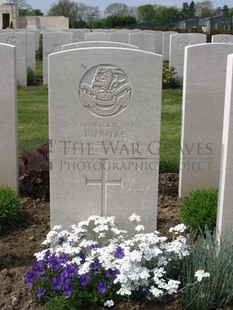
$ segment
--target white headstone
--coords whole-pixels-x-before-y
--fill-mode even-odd
[[[221,166],[219,194],[218,212],[217,221],[217,235],[219,240],[224,239],[227,235],[233,231],[233,203],[232,205],[233,197],[232,185],[233,179],[233,54],[228,56],[227,67],[226,85],[225,104],[224,111],[223,132],[222,143]]]
[[[204,43],[206,43],[206,35],[204,34],[192,33],[184,33],[182,34],[174,34],[170,35],[170,46],[169,63],[169,67],[174,67],[177,74],[181,79],[183,77],[184,57],[184,49],[186,46]]]
[[[35,73],[36,69],[36,34],[33,32],[26,32],[27,40],[27,68],[30,67]]]
[[[134,49],[108,48],[85,48],[66,51],[54,54],[49,56],[49,95],[50,117],[50,137],[53,146],[50,159],[52,166],[50,177],[51,183],[50,191],[51,215],[52,225],[60,223],[66,227],[94,214],[115,216],[119,223],[123,224],[129,215],[134,212],[140,215],[147,231],[155,230],[156,226],[156,212],[158,189],[158,169],[160,130],[161,94],[162,56]],[[151,66],[144,66],[147,62]]]
[[[86,30],[82,29],[69,29],[70,33],[71,31],[73,35],[73,42],[80,42],[85,41],[85,36]]]
[[[117,42],[101,41],[86,41],[84,42],[79,42],[63,45],[62,46],[61,50],[66,50],[78,48],[98,47],[112,47],[129,48],[134,49],[138,47],[128,44],[121,43]]]
[[[111,41],[111,34],[106,32],[88,32],[90,33],[85,33],[85,41]]]
[[[173,34],[177,34],[177,32],[173,31],[166,31],[164,32],[163,33],[163,38],[162,47],[162,51],[163,59],[165,60],[169,60],[169,56],[170,44],[170,35]]]
[[[72,33],[68,32],[47,32],[43,33],[43,84],[46,85],[48,84],[48,55],[52,53],[60,51],[62,45],[71,43],[73,42],[73,38]]]
[[[10,45],[4,44],[0,44],[0,74],[1,78],[0,87],[0,141],[1,148],[0,157],[1,166],[0,164],[0,185],[6,185],[10,187],[15,191],[18,192],[18,160],[17,129],[17,119],[16,96],[16,58],[15,47]]]
[[[141,32],[137,32],[129,33],[129,43],[133,45],[138,46],[139,49],[142,50],[150,52],[155,52],[155,41],[154,34],[142,31]]]
[[[144,30],[145,33],[149,33],[153,34],[155,42],[155,50],[154,52],[158,54],[162,55],[162,50],[163,36],[163,32],[161,31],[148,30]]]
[[[127,45],[129,42],[129,33],[127,32],[120,31],[117,31],[109,33],[111,34],[111,41],[114,42],[126,43]]]
[[[16,47],[16,67],[17,81],[19,85],[23,86],[27,86],[27,76],[26,72],[27,68],[26,60],[27,46],[26,34],[22,32],[7,31],[3,33],[0,33],[0,43],[3,43],[12,45]]]
[[[233,43],[233,35],[227,34],[219,34],[217,35],[213,35],[212,38],[212,43]]]
[[[220,168],[221,144],[223,123],[223,119],[225,88],[227,55],[233,52],[233,44],[211,43],[213,44],[203,44],[186,47],[185,54],[184,82],[183,89],[182,128],[180,166],[179,195],[184,196],[194,190],[214,187],[218,188]]]

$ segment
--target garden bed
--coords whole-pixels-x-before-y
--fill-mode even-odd
[[[26,296],[26,288],[24,280],[24,276],[33,264],[35,262],[34,253],[39,251],[44,248],[41,244],[50,228],[49,209],[49,203],[39,200],[33,200],[29,198],[23,198],[23,207],[26,214],[24,224],[0,236],[0,310],[17,309],[27,310],[42,309],[39,305],[35,305],[30,298]],[[178,206],[181,200],[177,197],[178,175],[173,173],[160,174],[158,221],[158,230],[165,236],[169,228],[179,223]],[[165,304],[127,304],[125,303],[117,306],[113,309],[124,309],[128,310],[145,309],[175,310],[182,309],[176,300],[170,300]],[[96,305],[93,309],[97,309]]]

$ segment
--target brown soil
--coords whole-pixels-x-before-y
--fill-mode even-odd
[[[34,304],[30,298],[26,293],[26,288],[24,280],[24,276],[33,264],[35,262],[34,253],[43,249],[41,243],[45,238],[46,234],[49,230],[50,221],[49,214],[49,203],[39,200],[32,200],[29,198],[23,198],[22,201],[25,214],[25,219],[24,224],[0,236],[0,310],[20,309],[25,310],[27,309],[34,310],[44,309],[41,306]],[[164,236],[170,227],[179,223],[178,206],[181,200],[177,197],[178,179],[178,175],[173,173],[160,175],[159,201],[158,216],[158,229]],[[113,309],[130,310],[137,310],[141,309],[154,310],[180,310],[181,308],[177,300],[166,301],[166,304],[129,304],[124,303]]]

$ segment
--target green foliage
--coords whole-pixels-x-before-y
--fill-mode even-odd
[[[37,51],[36,52],[36,58],[39,62],[39,60],[43,60],[43,38],[41,34],[40,36],[39,43],[39,47]]]
[[[196,235],[200,234],[206,230],[206,228],[211,231],[215,230],[216,222],[217,211],[218,197],[218,190],[213,188],[209,188],[211,189],[199,190],[195,191],[191,193],[186,197],[181,205],[180,210],[182,220],[189,229],[192,234]]]
[[[113,3],[111,4],[106,8],[104,12],[104,16],[117,15],[123,16],[128,15],[129,15],[129,8],[126,4],[122,3]]]
[[[22,221],[23,217],[23,212],[20,203],[20,197],[8,187],[5,186],[1,186],[0,189],[0,233],[4,232],[8,229],[15,226]]]
[[[59,0],[58,3],[52,5],[48,12],[48,15],[51,16],[63,16],[68,17],[71,22],[71,20],[75,20],[77,19],[78,9],[78,3],[74,1],[66,0]]]
[[[125,27],[130,27],[128,26],[136,25],[137,22],[135,17],[133,16],[128,16],[114,15],[110,15],[112,16],[109,16],[105,19],[103,19],[101,20],[101,24],[104,25],[105,28]]]
[[[30,67],[28,67],[27,70],[27,84],[28,86],[36,84],[35,83],[35,74],[32,68]]]
[[[147,4],[138,7],[138,13],[139,21],[143,23],[147,23],[149,25],[153,24],[153,22],[155,15],[155,10],[152,4]]]
[[[225,309],[228,304],[233,302],[233,291],[232,287],[233,279],[233,235],[229,236],[221,243],[221,247],[219,249],[216,243],[215,234],[212,235],[212,231],[205,231],[206,237],[200,236],[193,247],[191,254],[184,261],[182,277],[183,277],[183,286],[187,286],[187,287],[180,296],[185,309],[194,310]],[[199,284],[199,289],[191,284],[194,283],[194,277],[195,271],[200,270],[200,269],[210,273],[210,277],[202,280]]]
[[[177,88],[181,87],[181,81],[177,76],[175,70],[175,68],[171,67],[169,69],[169,65],[168,62],[164,62],[163,69],[163,81],[162,79],[163,84],[163,88]]]

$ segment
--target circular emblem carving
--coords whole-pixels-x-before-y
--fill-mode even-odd
[[[145,43],[146,39],[144,35],[143,34],[141,34],[139,35],[138,36],[136,41],[136,45],[139,46],[143,46]]]
[[[17,38],[17,37],[14,36],[10,36],[7,40],[7,42],[8,44],[16,46],[19,42]]]
[[[226,43],[231,43],[231,40],[227,38],[223,38],[219,41],[221,42]]]
[[[189,38],[183,37],[181,37],[178,41],[178,45],[180,50],[183,50],[185,46],[191,45],[190,44],[190,43],[188,39]]]
[[[79,92],[80,98],[84,107],[92,114],[103,117],[115,116],[125,110],[129,103],[131,98],[132,88],[131,84],[127,76],[123,70],[113,65],[107,64],[101,64],[92,68],[85,73],[80,83]]]

